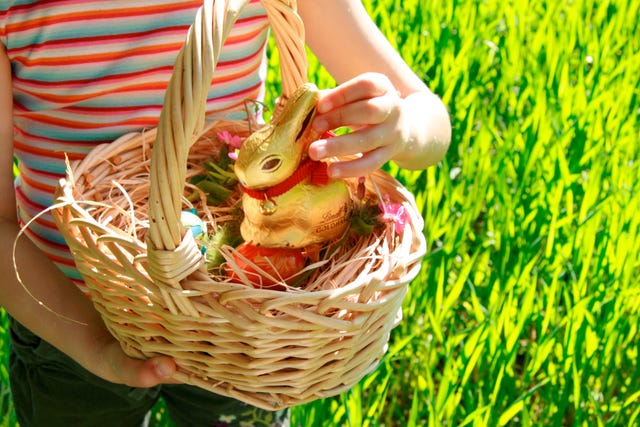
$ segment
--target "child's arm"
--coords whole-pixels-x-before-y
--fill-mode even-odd
[[[443,104],[415,74],[385,38],[371,19],[359,0],[298,0],[298,8],[305,25],[307,42],[322,63],[341,85],[325,92],[319,104],[319,114],[314,122],[317,132],[346,125],[359,130],[348,135],[316,142],[310,146],[310,155],[316,159],[340,155],[364,154],[359,160],[332,165],[331,173],[338,175],[360,175],[377,168],[391,159],[404,168],[423,169],[441,160],[448,148],[451,136],[450,118]]]
[[[167,376],[159,376],[157,366],[163,366],[170,376],[176,367],[170,358],[159,358],[145,362],[127,357],[105,327],[97,312],[93,308],[90,302],[61,272],[49,259],[24,236],[19,239],[16,252],[17,265],[25,287],[17,280],[12,261],[13,244],[20,229],[17,222],[12,170],[13,158],[13,127],[11,71],[9,61],[2,45],[0,45],[0,192],[0,275],[0,305],[17,320],[38,335],[67,354],[93,373],[110,381],[135,386],[152,386],[167,381]],[[63,317],[76,320],[70,322]],[[30,296],[24,287],[29,288]]]

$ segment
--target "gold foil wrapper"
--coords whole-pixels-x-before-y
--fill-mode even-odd
[[[319,186],[303,183],[297,185],[287,192],[279,196],[266,201],[257,199],[245,194],[242,201],[245,216],[241,226],[241,233],[244,240],[252,244],[270,247],[304,247],[311,244],[325,242],[340,237],[349,226],[352,207],[352,201],[347,183],[342,180],[331,180],[328,184]],[[265,210],[265,201],[269,204],[270,208]]]

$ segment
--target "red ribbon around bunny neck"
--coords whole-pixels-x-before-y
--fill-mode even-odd
[[[276,185],[264,190],[257,190],[251,189],[241,186],[243,192],[253,198],[261,200],[272,199],[285,193],[308,177],[312,185],[324,185],[328,183],[329,179],[327,171],[328,165],[324,162],[308,159],[302,162],[293,174],[283,181]]]
[[[308,158],[302,162],[292,175],[280,183],[265,190],[254,190],[241,186],[242,191],[254,199],[263,200],[270,200],[285,193],[308,177],[310,178],[310,183],[314,185],[327,185],[329,178],[327,171],[328,167],[327,163],[319,161],[314,161]],[[321,136],[324,138],[331,138],[337,135],[331,131],[327,131]]]

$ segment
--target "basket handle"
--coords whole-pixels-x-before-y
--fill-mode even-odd
[[[179,282],[200,267],[203,262],[203,257],[191,233],[186,232],[180,221],[189,150],[204,128],[207,96],[222,46],[242,10],[250,0],[205,0],[190,28],[184,45],[178,54],[166,92],[150,162],[149,225],[147,239],[147,251],[150,277],[155,281],[180,289]],[[304,43],[304,26],[296,10],[296,0],[262,0],[275,38],[280,57],[282,81],[281,103],[307,80],[307,64]]]

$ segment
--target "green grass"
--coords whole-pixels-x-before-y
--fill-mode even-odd
[[[414,69],[448,105],[454,129],[452,146],[442,163],[423,172],[400,171],[391,165],[388,169],[413,190],[426,221],[425,235],[430,248],[419,277],[413,282],[404,306],[404,321],[394,330],[389,350],[379,368],[349,392],[337,397],[312,403],[293,409],[293,426],[640,426],[640,217],[640,4],[637,0],[556,2],[550,1],[455,1],[425,5],[421,0],[365,0],[371,14]],[[0,406],[12,424],[6,384],[6,370],[1,370]],[[312,78],[325,88],[333,83],[315,60],[311,61]],[[159,406],[156,425],[170,425]]]

